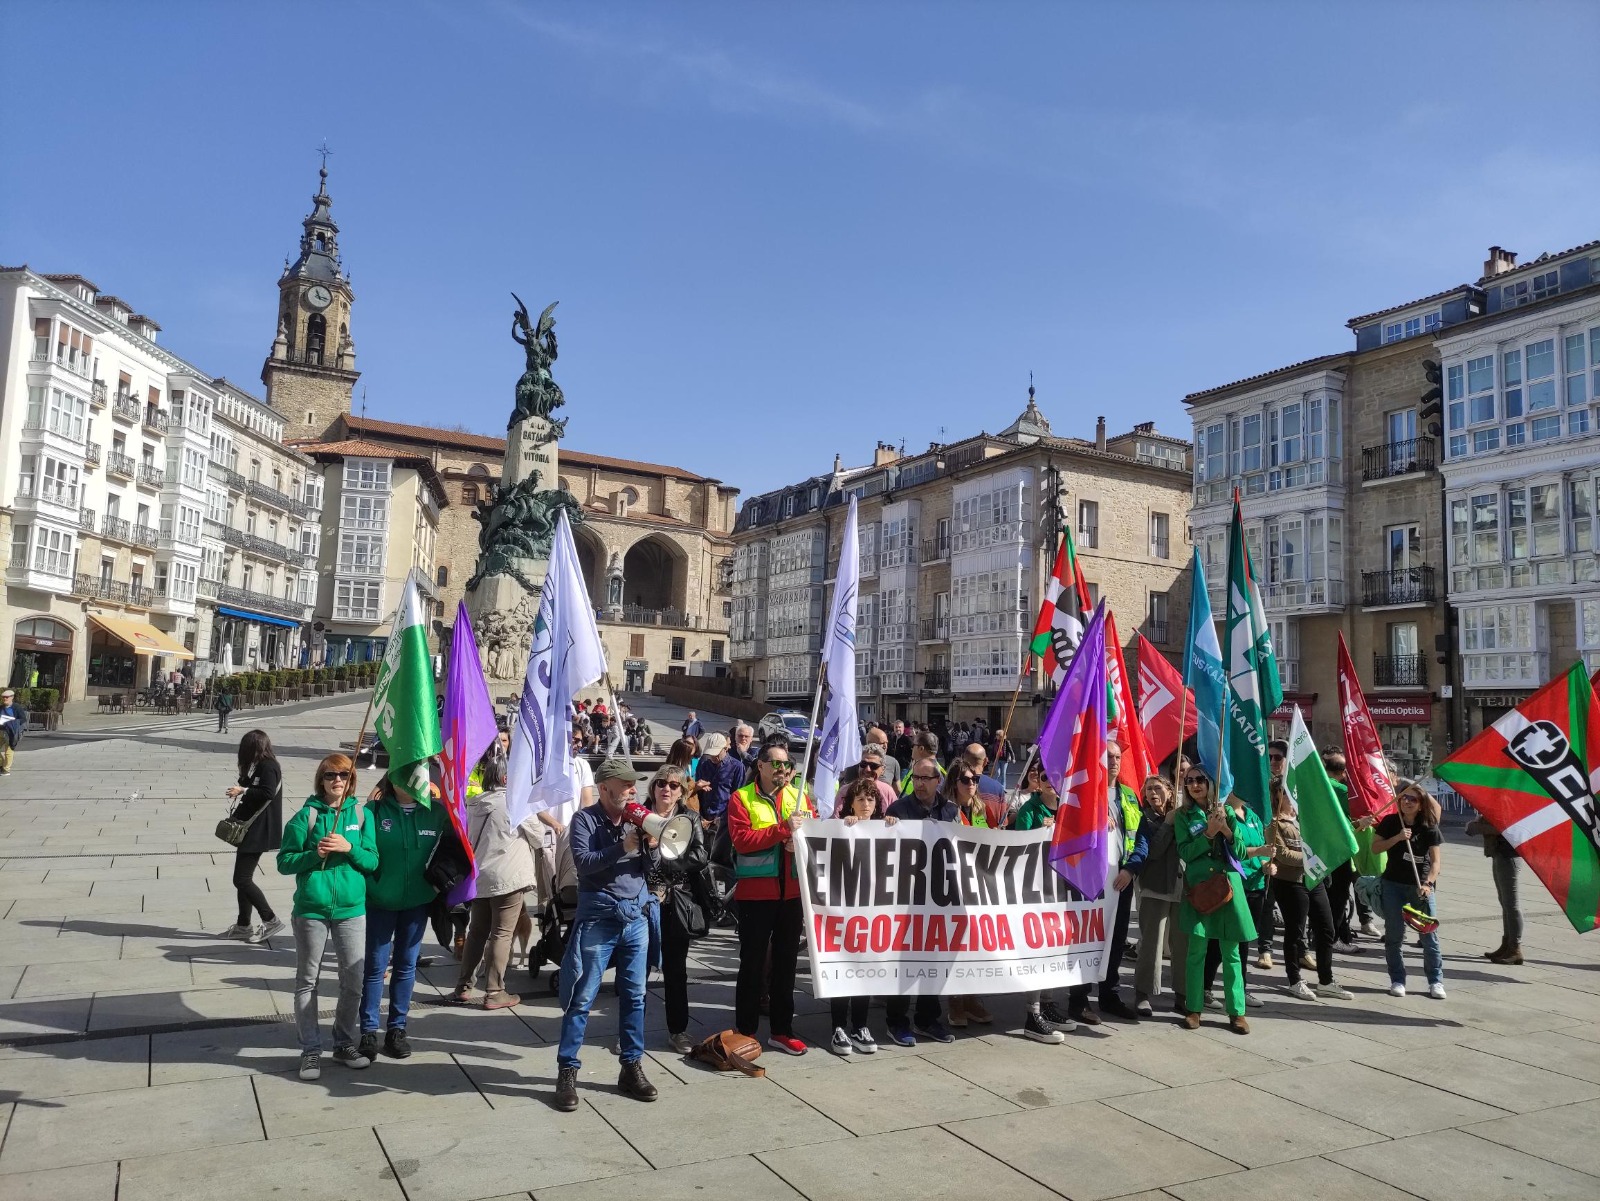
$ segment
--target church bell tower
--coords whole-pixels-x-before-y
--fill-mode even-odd
[[[353,386],[358,377],[349,320],[354,296],[340,260],[337,225],[332,218],[325,157],[311,213],[304,220],[298,258],[286,264],[279,281],[278,329],[260,376],[267,389],[268,404],[286,420],[285,437],[293,438],[321,437],[339,416],[350,414]]]

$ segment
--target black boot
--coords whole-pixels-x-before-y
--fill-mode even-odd
[[[646,1078],[640,1062],[636,1062],[622,1064],[618,1084],[620,1089],[628,1095],[640,1101],[651,1102],[658,1098],[658,1090]]]
[[[357,1049],[360,1054],[371,1060],[375,1060],[377,1056],[378,1036],[376,1031],[370,1031],[362,1033]]]
[[[409,1057],[412,1053],[412,1049],[403,1027],[387,1029],[384,1046],[384,1054],[392,1058],[401,1059]]]
[[[559,1110],[569,1112],[578,1109],[577,1079],[578,1069],[564,1067],[559,1069],[555,1097],[555,1107]]]

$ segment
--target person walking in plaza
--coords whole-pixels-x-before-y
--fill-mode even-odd
[[[225,791],[233,802],[232,819],[250,823],[236,850],[232,881],[238,901],[237,922],[219,936],[259,944],[282,930],[284,926],[254,878],[263,855],[280,849],[283,834],[282,773],[268,735],[260,729],[249,731],[241,740],[237,753],[238,783]],[[259,913],[263,921],[259,928],[252,924],[252,913]]]
[[[232,686],[225,677],[217,688],[213,705],[217,715],[218,722],[217,733],[227,733],[229,719],[235,704]]]
[[[536,881],[534,848],[543,844],[543,833],[531,819],[514,828],[510,824],[505,797],[506,763],[492,754],[482,764],[480,782],[483,790],[466,799],[466,831],[477,869],[475,892],[453,998],[457,1003],[468,1003],[479,964],[487,960],[483,1009],[492,1010],[516,1006],[522,998],[505,990],[505,975],[516,927],[523,914],[525,895]]]
[[[689,1017],[687,959],[692,942],[706,935],[716,905],[705,873],[709,863],[708,843],[701,823],[695,822],[688,845],[674,858],[664,857],[654,839],[646,838],[646,881],[656,909],[651,925],[659,932],[658,949],[662,977],[669,1045],[681,1054],[691,1050],[694,1041],[687,1032]],[[688,779],[681,769],[664,765],[651,777],[646,796],[652,811],[668,820],[683,811]],[[707,742],[724,736],[712,733]]]
[[[1500,945],[1494,950],[1484,953],[1484,957],[1494,963],[1506,965],[1521,965],[1523,961],[1520,943],[1523,929],[1523,920],[1519,906],[1519,858],[1514,848],[1488,819],[1480,815],[1467,822],[1465,833],[1483,838],[1485,856],[1489,858],[1502,918],[1502,937]]]
[[[423,873],[441,838],[456,836],[441,802],[424,806],[398,793],[386,776],[369,797],[368,818],[373,827],[379,863],[367,882],[366,937],[360,1052],[371,1060],[377,1058],[380,1009],[386,970],[389,974],[389,1009],[382,1051],[391,1058],[407,1058],[411,1052],[406,1030],[421,944],[428,925],[428,914],[437,892]]]
[[[314,792],[286,826],[276,860],[279,873],[297,877],[292,913],[296,952],[294,1013],[300,1050],[299,1079],[309,1081],[320,1079],[321,1038],[318,1021],[317,988],[325,947],[332,941],[338,965],[338,997],[334,1030],[334,1060],[353,1069],[364,1069],[372,1062],[357,1049],[366,942],[367,876],[377,870],[378,858],[371,815],[349,794],[355,777],[351,758],[337,753],[323,758],[316,771]]]
[[[829,1049],[836,1055],[847,1057],[854,1053],[871,1054],[876,1053],[877,1045],[868,1023],[870,995],[833,998],[830,1003],[831,1024],[833,1028]],[[887,825],[895,825],[896,819],[887,815],[882,789],[884,785],[869,773],[860,777],[841,791],[837,799],[835,815],[849,827],[867,821],[880,821]]]
[[[26,708],[17,703],[14,689],[6,688],[0,694],[0,774],[10,774],[14,761],[16,749],[27,729],[29,715]]]
[[[1135,969],[1135,1011],[1141,1018],[1153,1016],[1153,999],[1161,994],[1161,967],[1170,932],[1174,929],[1182,894],[1181,862],[1177,851],[1175,827],[1173,823],[1174,797],[1166,780],[1152,775],[1143,784],[1139,837],[1145,842],[1144,863],[1138,877],[1136,901],[1140,934]],[[1182,994],[1181,975],[1183,968],[1174,948],[1172,971],[1175,994]]]
[[[1100,1024],[1101,1014],[1136,1023],[1139,1019],[1138,1013],[1121,998],[1119,991],[1120,968],[1131,918],[1135,882],[1144,864],[1145,848],[1139,837],[1141,811],[1138,798],[1132,789],[1118,781],[1122,752],[1120,745],[1109,739],[1106,744],[1106,762],[1108,785],[1107,812],[1109,845],[1117,870],[1111,886],[1117,895],[1114,919],[1108,931],[1110,938],[1106,952],[1106,973],[1098,985],[1081,984],[1069,989],[1069,1014],[1074,1020],[1090,1025]],[[1089,1008],[1090,993],[1097,988],[1099,998],[1099,1014]]]
[[[907,778],[912,790],[911,795],[901,795],[889,809],[887,815],[902,821],[930,821],[956,823],[960,821],[960,811],[955,803],[940,793],[941,771],[934,755],[923,753],[920,745]],[[952,1043],[955,1037],[943,1021],[940,996],[921,992],[915,998],[914,1019],[911,998],[896,992],[885,998],[886,1022],[891,1040],[901,1047],[914,1046],[918,1036],[942,1043]]]
[[[1402,951],[1406,927],[1404,909],[1407,904],[1432,916],[1436,913],[1435,891],[1440,872],[1442,839],[1439,829],[1440,812],[1436,803],[1416,781],[1400,779],[1396,788],[1397,812],[1386,815],[1376,824],[1373,850],[1389,855],[1380,881],[1384,928],[1384,945],[1392,997],[1406,996],[1406,974]],[[1437,930],[1420,933],[1429,998],[1446,1000]]]
[[[1185,894],[1176,920],[1188,939],[1182,989],[1186,999],[1184,1027],[1198,1030],[1204,1005],[1205,963],[1209,945],[1217,943],[1230,1028],[1240,1034],[1248,1034],[1241,948],[1256,939],[1256,927],[1245,898],[1245,885],[1237,864],[1258,847],[1246,821],[1219,801],[1214,784],[1200,766],[1191,766],[1184,778],[1186,794],[1174,816],[1178,852],[1184,863]],[[1218,885],[1201,888],[1216,877],[1226,878],[1228,898],[1204,914],[1195,906],[1197,888],[1203,897]]]
[[[1305,882],[1305,853],[1296,806],[1281,778],[1274,779],[1270,786],[1274,818],[1264,832],[1275,870],[1269,887],[1284,919],[1283,952],[1290,994],[1298,999],[1351,1000],[1354,995],[1334,981],[1332,966],[1336,930],[1324,880],[1308,888]],[[1308,925],[1312,936],[1318,982],[1314,990],[1302,978],[1303,962],[1307,953],[1306,932]]]
[[[1035,755],[1030,758],[1024,770],[1022,788],[1027,796],[1012,817],[1012,829],[1019,831],[1053,828],[1059,804],[1059,797],[1041,760]],[[1029,991],[1024,994],[1025,1016],[1022,1033],[1025,1038],[1047,1044],[1064,1043],[1064,1034],[1075,1030],[1077,1023],[1056,1005],[1053,995],[1047,991]]]
[[[623,818],[627,806],[635,802],[636,784],[641,777],[627,758],[606,759],[595,772],[598,803],[578,810],[569,823],[568,836],[578,880],[578,902],[559,976],[559,998],[563,1011],[557,1057],[556,1108],[566,1112],[578,1108],[577,1079],[589,1014],[608,967],[614,963],[618,1013],[619,1089],[639,1101],[654,1101],[659,1093],[643,1073],[645,996],[649,934],[643,833]]]
[[[989,760],[993,765],[992,774],[1004,791],[1008,781],[1009,766],[1014,755],[1014,749],[1009,742],[1007,729],[1001,728],[995,732],[989,752]]]
[[[769,1000],[769,1048],[800,1056],[809,1048],[793,1031],[795,974],[804,921],[791,837],[806,817],[815,815],[809,797],[795,781],[787,747],[775,745],[766,747],[758,761],[756,778],[735,792],[726,811],[730,838],[735,855],[733,898],[739,905],[740,959],[735,992],[735,1024],[739,1032],[754,1038],[758,1030],[763,987]]]
[[[687,714],[686,718],[681,727],[681,733],[684,738],[698,740],[702,737],[704,730],[702,723],[698,719],[696,712],[691,710]]]

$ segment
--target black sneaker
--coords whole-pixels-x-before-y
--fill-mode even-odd
[[[936,1018],[925,1024],[919,1023],[915,1025],[916,1034],[924,1038],[944,1044],[953,1043],[956,1039],[944,1022]]]
[[[559,1110],[567,1112],[577,1110],[579,1103],[577,1088],[578,1068],[563,1067],[559,1069],[555,1095],[555,1107]]]
[[[391,1058],[400,1059],[410,1057],[412,1050],[404,1027],[387,1029],[383,1048],[384,1054]]]
[[[376,1031],[369,1031],[362,1034],[357,1048],[358,1053],[370,1060],[376,1061],[379,1038]]]
[[[1052,1000],[1046,1000],[1041,1002],[1040,1015],[1045,1023],[1053,1027],[1063,1027],[1069,1030],[1075,1028],[1076,1022]]]
[[[1046,1023],[1041,1016],[1030,1012],[1026,1017],[1023,1033],[1024,1037],[1040,1043],[1053,1044],[1059,1044],[1063,1042],[1065,1037],[1062,1033]]]
[[[345,1046],[334,1049],[332,1057],[335,1061],[355,1070],[367,1069],[372,1061],[353,1046]]]
[[[1102,1015],[1125,1021],[1136,1023],[1140,1020],[1137,1012],[1123,1001],[1120,996],[1114,994],[1101,1001],[1099,1008]]]

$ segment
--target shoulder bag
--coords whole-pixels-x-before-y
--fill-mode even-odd
[[[219,821],[214,832],[219,839],[235,847],[241,845],[254,823],[271,807],[273,802],[269,800],[247,819],[239,820],[233,815],[239,810],[236,804],[227,817]],[[282,787],[281,782],[274,800],[281,799]]]
[[[753,1061],[761,1055],[761,1045],[752,1037],[730,1029],[707,1037],[688,1054],[690,1059],[707,1064],[716,1071],[738,1071],[750,1077],[765,1077],[765,1069],[755,1065]]]
[[[1233,890],[1227,871],[1219,873],[1189,888],[1188,899],[1191,906],[1201,916],[1210,915],[1229,903],[1233,897]]]

